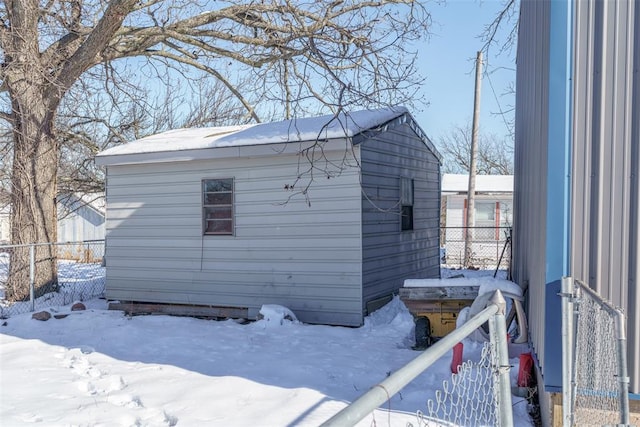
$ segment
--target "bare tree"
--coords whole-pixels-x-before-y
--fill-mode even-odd
[[[67,1],[5,0],[0,6],[1,89],[4,111],[0,114],[12,132],[12,166],[11,187],[13,244],[56,241],[56,196],[58,188],[58,162],[62,148],[56,125],[61,106],[75,87],[82,89],[82,77],[101,69],[107,77],[104,90],[109,93],[108,82],[130,73],[142,80],[165,82],[171,78],[182,78],[184,84],[191,84],[204,73],[221,82],[241,104],[248,118],[259,122],[261,105],[269,101],[283,104],[287,117],[324,108],[332,112],[355,104],[361,107],[394,103],[408,103],[414,95],[416,83],[415,54],[404,49],[426,33],[430,17],[418,0],[332,1],[252,0],[240,4],[236,1],[203,2],[199,0],[71,0]],[[25,298],[28,273],[28,258],[23,250],[12,255],[7,296],[13,299]],[[55,254],[44,247],[37,250],[36,289],[57,282]],[[237,76],[249,76],[254,90],[242,91]],[[202,74],[191,79],[193,69]]]
[[[483,44],[481,50],[484,52],[487,59],[492,58],[491,54],[497,56],[506,55],[512,59],[514,66],[508,70],[515,71],[515,57],[514,48],[517,43],[520,0],[502,0],[502,4],[498,12],[492,22],[484,26],[483,30],[479,37]],[[491,62],[487,62],[485,69],[485,75],[499,107],[499,112],[492,113],[501,116],[512,140],[514,138],[515,130],[515,120],[514,116],[515,108],[516,107],[512,104],[502,106],[499,98],[506,96],[512,97],[515,93],[515,88],[513,83],[509,85],[503,93],[496,93],[491,78],[493,73],[499,72],[501,67],[494,67]]]
[[[503,0],[502,5],[492,22],[484,26],[483,31],[480,36],[481,40],[484,42],[482,49],[488,55],[489,51],[494,47],[498,49],[498,54],[511,51],[517,42],[518,28],[519,10],[520,0]],[[506,27],[506,33],[500,32]]]
[[[500,138],[494,135],[480,134],[477,155],[477,173],[481,175],[487,175],[491,174],[502,175],[508,175],[513,174],[513,146],[511,140],[506,138]],[[438,148],[444,158],[443,169],[445,173],[469,173],[471,138],[471,132],[470,127],[462,127],[458,126],[451,129],[449,133],[437,141]]]
[[[204,126],[217,126],[240,123],[247,120],[242,104],[218,80],[202,79],[197,82],[197,91],[193,94],[181,90],[178,83],[166,85],[163,91],[153,93],[138,86],[108,93],[96,89],[96,85],[105,80],[94,77],[90,80],[83,78],[81,89],[75,86],[60,107],[56,127],[56,133],[61,147],[58,174],[58,194],[103,192],[104,188],[103,169],[95,167],[94,158],[97,153],[112,146],[173,128]]]

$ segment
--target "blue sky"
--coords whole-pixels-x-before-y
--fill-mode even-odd
[[[428,3],[427,7],[432,15],[433,24],[430,38],[419,49],[419,67],[426,80],[422,90],[425,98],[430,104],[426,107],[414,109],[412,113],[428,136],[436,142],[454,126],[470,124],[472,119],[474,88],[474,64],[476,53],[482,46],[482,41],[478,38],[485,25],[489,24],[503,5],[503,1],[449,0],[446,4]],[[509,133],[503,118],[497,114],[500,110],[512,107],[515,101],[514,96],[501,96],[507,89],[510,83],[515,83],[515,45],[513,51],[498,57],[489,57],[489,79],[485,76],[482,82],[480,132],[504,137]],[[489,80],[492,84],[498,99],[494,96]]]

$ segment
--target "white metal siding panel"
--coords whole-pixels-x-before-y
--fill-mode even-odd
[[[536,354],[544,372],[545,288],[545,248],[546,212],[548,115],[549,35],[550,2],[540,1],[521,1],[517,56],[515,148],[513,261],[514,279],[521,287],[528,287],[528,313],[531,338]]]
[[[0,241],[7,242],[11,241],[10,230],[10,218],[8,214],[0,213]]]
[[[65,215],[58,220],[58,242],[69,242],[91,240],[101,240],[105,238],[105,219],[103,215],[88,207],[82,206],[72,212],[63,214]]]
[[[361,143],[363,193],[362,200],[363,226],[363,282],[364,304],[373,299],[393,293],[409,278],[430,278],[439,277],[440,165],[438,159],[415,134],[408,125],[399,125]],[[414,231],[401,231],[399,209],[401,177],[414,179]]]
[[[572,247],[571,274],[586,282],[605,298],[622,307],[628,315],[628,355],[632,392],[640,393],[640,316],[637,308],[640,304],[637,279],[639,259],[638,252],[638,177],[640,166],[638,150],[640,114],[639,73],[640,8],[636,2],[610,2],[576,1],[575,44],[575,104],[573,156],[573,178]]]
[[[640,48],[637,44],[640,37],[640,7],[636,3],[633,12],[634,19],[633,23],[634,43],[634,62],[632,116],[631,122],[632,134],[631,153],[632,163],[630,199],[629,244],[629,274],[628,281],[629,291],[628,295],[627,320],[628,334],[634,338],[628,341],[628,360],[630,360],[631,376],[631,388],[636,394],[640,394],[640,309],[640,250]]]
[[[307,189],[306,160],[290,153],[265,157],[115,166],[108,167],[107,297],[115,299],[241,307],[247,307],[254,311],[269,303],[289,306],[303,322],[360,325],[363,317],[361,288],[360,201],[359,169],[352,167],[329,179],[319,173],[311,186]],[[201,179],[234,177],[235,183],[235,236],[202,236]],[[327,156],[332,162],[339,163],[345,153],[328,151]],[[285,191],[285,185],[295,184],[294,191]],[[307,190],[307,199],[298,192]]]
[[[632,392],[640,393],[640,296],[638,278],[640,273],[638,243],[640,239],[639,197],[640,141],[640,50],[637,44],[640,39],[640,7],[633,1],[607,2],[586,0],[573,2],[575,8],[574,25],[572,159],[570,274],[590,284],[599,294],[625,309],[628,317],[628,357]],[[541,192],[546,188],[546,118],[548,114],[548,65],[549,2],[523,1],[521,7],[517,73],[514,229],[514,277],[519,284],[529,284],[531,336],[544,373],[544,307],[545,295],[544,282],[545,260],[543,234],[538,230],[546,230],[544,196]]]
[[[463,227],[464,223],[463,213],[464,211],[464,201],[466,198],[466,196],[460,195],[447,195],[446,218],[446,227]]]

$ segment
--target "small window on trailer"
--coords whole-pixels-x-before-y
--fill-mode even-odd
[[[234,235],[234,182],[233,178],[225,178],[223,179],[205,179],[202,181],[203,201],[203,235]]]
[[[414,214],[413,210],[414,200],[414,180],[410,178],[406,178],[402,177],[400,181],[400,194],[401,216],[401,231],[409,231],[414,229]]]

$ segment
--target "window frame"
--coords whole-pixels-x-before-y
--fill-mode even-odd
[[[496,203],[500,203],[493,199],[476,199],[474,208],[475,222],[476,227],[497,227],[497,215],[499,215],[496,207]],[[487,219],[485,219],[483,213],[487,213],[490,212]]]
[[[413,178],[405,177],[400,177],[400,230],[403,232],[410,232],[415,230],[414,218],[415,190],[415,183]]]
[[[204,178],[201,180],[202,226],[202,236],[235,236],[235,180],[233,177],[215,178]],[[231,180],[231,191],[206,191],[208,182],[215,181],[228,181]],[[207,224],[214,221],[227,221],[231,223],[230,231],[215,232],[213,231],[207,232]],[[211,209],[214,208],[230,208],[230,217],[207,219],[207,209]],[[207,194],[231,194],[231,200],[229,204],[225,203],[207,203]]]

